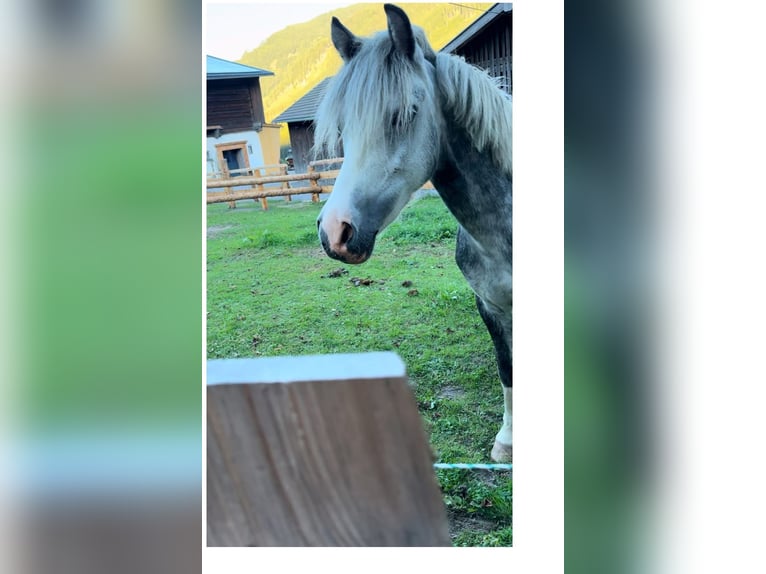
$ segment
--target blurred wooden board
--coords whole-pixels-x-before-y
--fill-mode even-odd
[[[444,505],[433,469],[431,452],[401,358],[392,352],[345,355],[208,361],[207,414],[207,545],[212,546],[448,546],[450,542]]]

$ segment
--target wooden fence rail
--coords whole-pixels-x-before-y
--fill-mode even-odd
[[[264,166],[256,168],[249,167],[221,172],[216,172],[212,178],[208,178],[207,185],[208,190],[217,188],[215,181],[224,185],[225,195],[232,195],[234,190],[225,184],[235,181],[239,184],[251,186],[250,190],[256,191],[256,197],[246,197],[241,199],[249,199],[260,200],[263,209],[268,209],[267,197],[257,194],[265,190],[264,184],[270,184],[269,178],[279,178],[275,183],[281,183],[280,189],[287,202],[292,200],[291,194],[285,191],[289,190],[289,184],[281,179],[287,176],[287,165],[281,164],[274,166]],[[207,199],[209,204],[212,197],[222,200],[222,193],[208,193]],[[230,197],[228,201],[230,208],[236,208],[236,199]],[[268,174],[276,169],[278,174]],[[247,179],[251,183],[246,183]],[[231,176],[240,176],[235,178]]]
[[[333,158],[328,160],[317,160],[310,163],[307,173],[299,174],[288,174],[286,165],[267,167],[279,167],[282,172],[278,175],[261,175],[261,170],[266,168],[246,168],[222,173],[223,177],[219,178],[208,178],[206,183],[207,191],[206,202],[210,204],[228,202],[232,208],[237,206],[235,201],[249,199],[260,200],[263,208],[268,209],[267,197],[285,197],[288,202],[293,194],[312,193],[312,202],[319,202],[319,193],[328,193],[332,192],[332,186],[318,184],[320,180],[336,178],[340,170],[318,171],[315,167],[329,165],[335,163],[342,163],[343,158]],[[290,182],[309,181],[308,187],[290,187]],[[267,189],[265,185],[282,184],[280,188]],[[250,185],[249,189],[236,190],[232,188]],[[238,177],[229,177],[235,173],[246,173]],[[215,189],[224,189],[224,192],[210,192]]]
[[[219,172],[224,177],[218,178],[208,178],[206,183],[207,191],[206,200],[207,204],[228,202],[231,208],[236,208],[236,201],[251,199],[260,201],[264,210],[268,209],[267,197],[285,197],[287,202],[291,200],[291,196],[297,194],[310,193],[312,202],[318,202],[320,193],[331,193],[334,185],[320,185],[320,180],[334,180],[340,174],[340,169],[320,171],[315,168],[337,164],[342,164],[344,158],[340,157],[313,161],[309,163],[308,172],[300,174],[287,174],[287,165],[270,166],[232,170],[225,173]],[[277,175],[261,175],[261,170],[267,171],[274,168],[279,168],[281,173]],[[307,187],[290,187],[290,183],[301,181],[310,182]],[[424,185],[422,189],[434,189],[430,181]],[[266,185],[282,184],[279,188],[265,188]],[[245,174],[238,177],[229,177],[236,172]],[[235,190],[234,187],[251,186],[247,189]],[[210,192],[215,189],[224,189],[224,192]]]
[[[332,158],[319,160],[315,160],[310,162],[310,166],[314,167],[319,166],[338,164],[342,163],[344,159],[343,157],[335,157],[337,158]]]

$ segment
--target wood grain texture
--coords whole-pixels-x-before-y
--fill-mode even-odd
[[[238,373],[235,359],[213,368],[215,382],[207,387],[207,545],[212,546],[448,546],[450,542],[445,510],[434,474],[432,456],[411,389],[401,370],[401,361],[393,354],[370,354],[371,376],[344,376],[337,367],[327,370],[330,376],[323,376],[322,362],[300,357],[294,375],[283,373],[264,382],[263,372],[273,372],[274,363],[259,374],[258,359],[243,360]],[[381,375],[380,361],[392,360],[380,355],[393,355],[391,376]],[[249,369],[254,383],[244,383]],[[307,366],[315,371],[307,377]]]

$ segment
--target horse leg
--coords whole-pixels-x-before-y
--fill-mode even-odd
[[[492,338],[495,348],[499,374],[503,388],[504,398],[504,411],[502,427],[496,436],[491,454],[491,458],[497,462],[512,462],[512,367],[510,339],[510,326],[506,324],[484,304],[481,298],[477,294],[476,304],[480,314]]]

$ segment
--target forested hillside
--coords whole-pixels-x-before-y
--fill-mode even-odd
[[[271,121],[326,77],[335,74],[341,65],[341,61],[330,40],[330,24],[332,16],[338,17],[344,25],[358,35],[367,35],[386,28],[386,20],[382,4],[357,4],[324,14],[304,23],[289,26],[271,36],[256,48],[245,53],[239,62],[273,71],[275,76],[261,78],[266,121]],[[493,3],[473,3],[459,4],[437,3],[400,3],[401,7],[407,12],[413,24],[423,28],[435,50],[439,50],[490,7]],[[282,129],[282,142],[287,143],[287,126]],[[292,9],[290,4],[284,4],[284,10]]]

